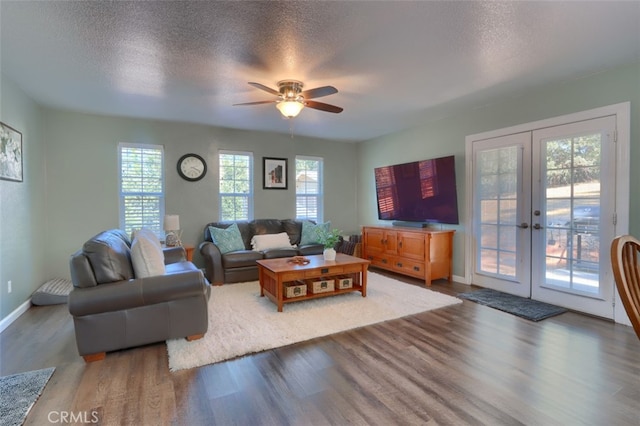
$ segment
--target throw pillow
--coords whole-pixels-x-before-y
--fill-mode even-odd
[[[302,228],[300,244],[301,245],[320,244],[318,235],[319,229],[322,229],[329,232],[330,226],[330,222],[323,223],[319,224],[314,224],[309,221],[302,221]]]
[[[210,226],[209,229],[213,243],[217,246],[222,254],[234,251],[244,250],[245,248],[238,226],[235,223],[225,229]]]
[[[152,238],[147,238],[144,234],[138,233],[132,242],[131,251],[131,260],[136,278],[141,278],[160,275],[164,275],[165,271],[164,256],[162,249]]]
[[[132,241],[134,240],[136,236],[141,235],[145,237],[150,240],[161,249],[162,249],[162,244],[159,238],[155,232],[148,228],[143,228],[135,230],[132,231],[131,240]]]
[[[256,235],[252,238],[251,243],[254,251],[262,251],[267,249],[286,248],[292,248],[288,234],[285,232],[277,234],[270,234]]]

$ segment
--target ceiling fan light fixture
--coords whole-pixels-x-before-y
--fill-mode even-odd
[[[287,118],[293,118],[297,116],[304,107],[303,103],[297,100],[282,100],[276,104],[276,106],[283,116]]]
[[[277,96],[277,99],[242,103],[233,105],[248,105],[271,104],[275,103],[277,108],[285,118],[294,118],[306,107],[317,110],[333,113],[339,113],[343,111],[343,108],[337,106],[315,101],[310,99],[327,96],[339,92],[334,86],[325,86],[303,91],[304,84],[296,80],[283,80],[278,82],[278,90],[273,89],[257,82],[248,82],[251,86]]]

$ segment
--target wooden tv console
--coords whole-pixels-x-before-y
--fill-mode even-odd
[[[454,230],[432,230],[421,228],[413,228],[392,226],[363,226],[362,231],[362,257],[371,261],[371,266],[414,277],[424,279],[426,285],[430,286],[432,280],[442,278],[452,279],[452,255]]]

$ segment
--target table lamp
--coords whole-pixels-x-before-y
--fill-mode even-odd
[[[166,246],[169,247],[182,246],[181,237],[181,233],[179,221],[179,215],[165,215],[164,218],[165,242]]]

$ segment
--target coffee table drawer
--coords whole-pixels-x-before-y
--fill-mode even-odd
[[[347,265],[343,267],[343,272],[346,273],[354,273],[361,272],[363,268],[362,265]]]
[[[319,277],[325,275],[329,275],[340,274],[344,272],[343,269],[345,268],[342,266],[333,266],[329,267],[321,268],[308,271],[305,272],[305,278],[310,278]]]
[[[282,282],[296,281],[296,280],[300,279],[301,275],[300,272],[286,272],[281,274],[282,278]]]

